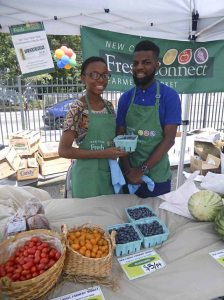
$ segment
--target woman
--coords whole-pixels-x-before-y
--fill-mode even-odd
[[[115,114],[111,102],[103,100],[101,96],[107,85],[110,77],[105,60],[100,57],[90,57],[82,64],[81,71],[81,79],[86,87],[86,95],[81,98],[72,104],[65,120],[64,128],[59,145],[59,156],[77,160],[72,169],[72,196],[82,198],[92,197],[102,195],[113,194],[114,190],[112,184],[108,159],[116,159],[122,156],[127,156],[125,152],[113,146],[113,139],[115,136]],[[78,146],[78,149],[72,146],[75,139]]]

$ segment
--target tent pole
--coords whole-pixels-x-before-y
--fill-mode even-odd
[[[210,29],[214,27],[218,24],[224,21],[224,17],[221,18],[217,21],[203,29],[197,33],[195,35],[196,38],[200,35],[206,31],[208,31]]]
[[[191,94],[184,94],[182,100],[182,123],[181,142],[180,155],[178,167],[177,176],[176,189],[181,185],[183,184],[183,175],[184,163],[185,149],[186,145],[187,129],[189,122],[189,118],[190,108],[191,104],[192,96]]]

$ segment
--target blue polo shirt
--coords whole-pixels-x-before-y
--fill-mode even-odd
[[[181,105],[179,96],[175,90],[171,88],[164,84],[160,83],[160,101],[159,112],[161,127],[174,124],[179,125],[181,124]],[[122,94],[119,100],[118,105],[117,117],[116,122],[118,126],[126,127],[126,120],[125,122],[127,112],[134,92],[134,88],[133,88]],[[136,88],[136,93],[134,103],[139,105],[146,106],[151,106],[155,105],[156,87],[156,81],[151,86],[144,90],[140,88]]]

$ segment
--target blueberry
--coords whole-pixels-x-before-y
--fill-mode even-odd
[[[130,217],[135,220],[138,220],[142,218],[151,217],[156,215],[151,211],[151,210],[146,207],[138,207],[131,209],[132,208],[127,209],[127,211]]]
[[[148,223],[138,224],[137,226],[138,228],[144,236],[151,236],[160,234],[164,233],[163,228],[163,226],[157,221],[153,221],[152,223]]]
[[[109,230],[110,234],[112,230],[114,230],[116,231],[116,235],[115,240],[117,244],[123,244],[135,241],[140,239],[137,233],[132,225],[125,225],[122,227],[116,228]]]

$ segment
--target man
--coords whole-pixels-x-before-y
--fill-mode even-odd
[[[141,184],[136,193],[138,196],[143,198],[157,196],[171,191],[171,171],[167,152],[173,145],[175,141],[177,126],[181,124],[181,106],[179,97],[175,90],[155,80],[155,75],[156,71],[159,67],[159,47],[150,41],[144,40],[137,44],[134,51],[133,64],[133,78],[136,86],[123,94],[119,100],[117,115],[117,135],[128,134],[134,134],[138,135],[138,141],[136,151],[132,153],[127,157],[121,159],[121,167],[128,183],[135,184]],[[142,176],[145,174],[155,182],[154,192],[150,192],[147,188],[147,184],[142,181]]]

